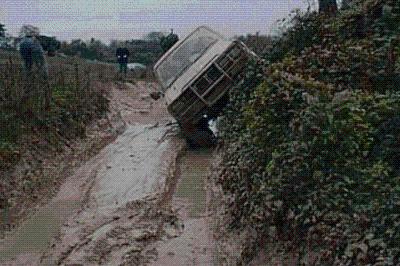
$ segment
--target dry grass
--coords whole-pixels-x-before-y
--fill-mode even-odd
[[[55,135],[71,138],[84,134],[86,123],[104,114],[108,107],[108,102],[105,96],[106,92],[93,86],[97,82],[106,82],[118,78],[114,65],[99,63],[92,63],[76,58],[48,58],[49,68],[49,78],[48,83],[52,93],[51,110],[45,110],[44,102],[46,82],[35,72],[29,79],[23,74],[22,63],[17,52],[0,51],[0,171],[10,169],[18,160],[21,153],[31,140],[33,135],[37,135],[41,138],[49,138]]]

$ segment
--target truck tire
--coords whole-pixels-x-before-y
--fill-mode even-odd
[[[190,146],[195,148],[198,147],[211,147],[217,144],[217,139],[212,131],[208,126],[208,121],[206,120],[201,120],[200,122],[195,125],[186,124],[185,126],[181,126],[181,128],[186,138],[189,145]]]

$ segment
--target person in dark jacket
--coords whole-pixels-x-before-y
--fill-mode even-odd
[[[121,74],[123,72],[126,76],[127,71],[127,67],[129,54],[129,50],[126,47],[122,48],[121,47],[116,50],[117,63],[118,61],[119,65],[119,70]]]
[[[44,51],[39,41],[36,37],[37,33],[27,31],[19,45],[20,54],[23,60],[23,66],[25,71],[27,83],[27,90],[31,87],[30,84],[33,80],[34,75],[32,74],[36,73],[42,88],[44,89],[45,96],[44,101],[45,108],[47,111],[50,107],[51,96],[51,92],[50,85],[48,80],[49,76],[48,71],[48,66],[46,60]],[[25,91],[26,94],[29,94],[29,91]]]
[[[31,33],[27,33],[19,45],[20,49],[20,53],[24,63],[24,69],[29,75],[32,71],[34,66],[36,66],[39,74],[48,79],[48,70],[47,63],[45,57],[44,51],[38,39]]]

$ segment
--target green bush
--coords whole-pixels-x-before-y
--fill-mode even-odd
[[[251,100],[242,108],[243,116],[233,124],[225,123],[224,132],[242,127],[241,133],[229,141],[225,155],[225,170],[220,180],[224,190],[233,196],[232,203],[233,226],[239,228],[251,225],[259,230],[260,235],[267,235],[269,231],[276,230],[278,239],[294,241],[298,246],[311,247],[313,251],[321,252],[320,262],[329,263],[376,263],[380,255],[397,263],[400,253],[397,243],[400,239],[400,223],[398,223],[400,202],[400,181],[398,160],[400,153],[398,141],[400,137],[398,115],[400,111],[400,94],[372,94],[356,91],[344,101],[334,102],[332,94],[319,95],[316,102],[309,104],[301,97],[302,89],[292,89],[278,88],[265,81],[256,90]],[[367,249],[362,255],[357,249],[357,245],[366,245]]]
[[[400,93],[397,87],[399,76],[399,48],[393,45],[399,38],[399,29],[387,15],[391,18],[397,17],[400,3],[393,1],[356,1],[356,5],[333,18],[322,17],[315,14],[309,14],[301,18],[276,45],[267,58],[268,62],[276,62],[266,67],[255,65],[249,67],[247,78],[231,92],[231,101],[220,124],[221,135],[224,141],[223,166],[219,181],[229,201],[229,211],[232,218],[231,227],[240,229],[251,227],[257,231],[257,235],[244,250],[243,259],[248,261],[252,247],[262,247],[261,243],[272,243],[286,252],[298,252],[299,263],[312,264],[307,259],[311,254],[316,265],[399,265],[400,259]],[[360,32],[356,29],[362,12],[365,25],[371,25],[372,32]],[[301,35],[309,31],[311,43],[303,42]]]

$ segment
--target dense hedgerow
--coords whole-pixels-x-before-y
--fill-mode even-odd
[[[303,20],[299,15],[296,23],[265,58],[270,64],[266,67],[258,65],[250,66],[247,77],[231,94],[231,102],[226,109],[220,126],[225,149],[223,156],[223,169],[219,180],[228,198],[233,227],[239,228],[252,227],[258,232],[258,238],[253,241],[254,247],[261,243],[273,243],[287,252],[295,250],[298,254],[298,262],[307,264],[344,265],[364,264],[395,265],[400,263],[400,94],[397,84],[400,80],[400,44],[399,40],[400,24],[393,24],[393,19],[400,18],[400,3],[395,1],[372,1],[356,1],[354,6],[332,18],[308,13]],[[313,42],[302,42],[304,32],[308,32]],[[357,27],[360,23],[370,26],[370,30],[363,30]],[[249,246],[243,254],[243,259],[247,257],[253,246]],[[290,49],[297,42],[299,47]]]

